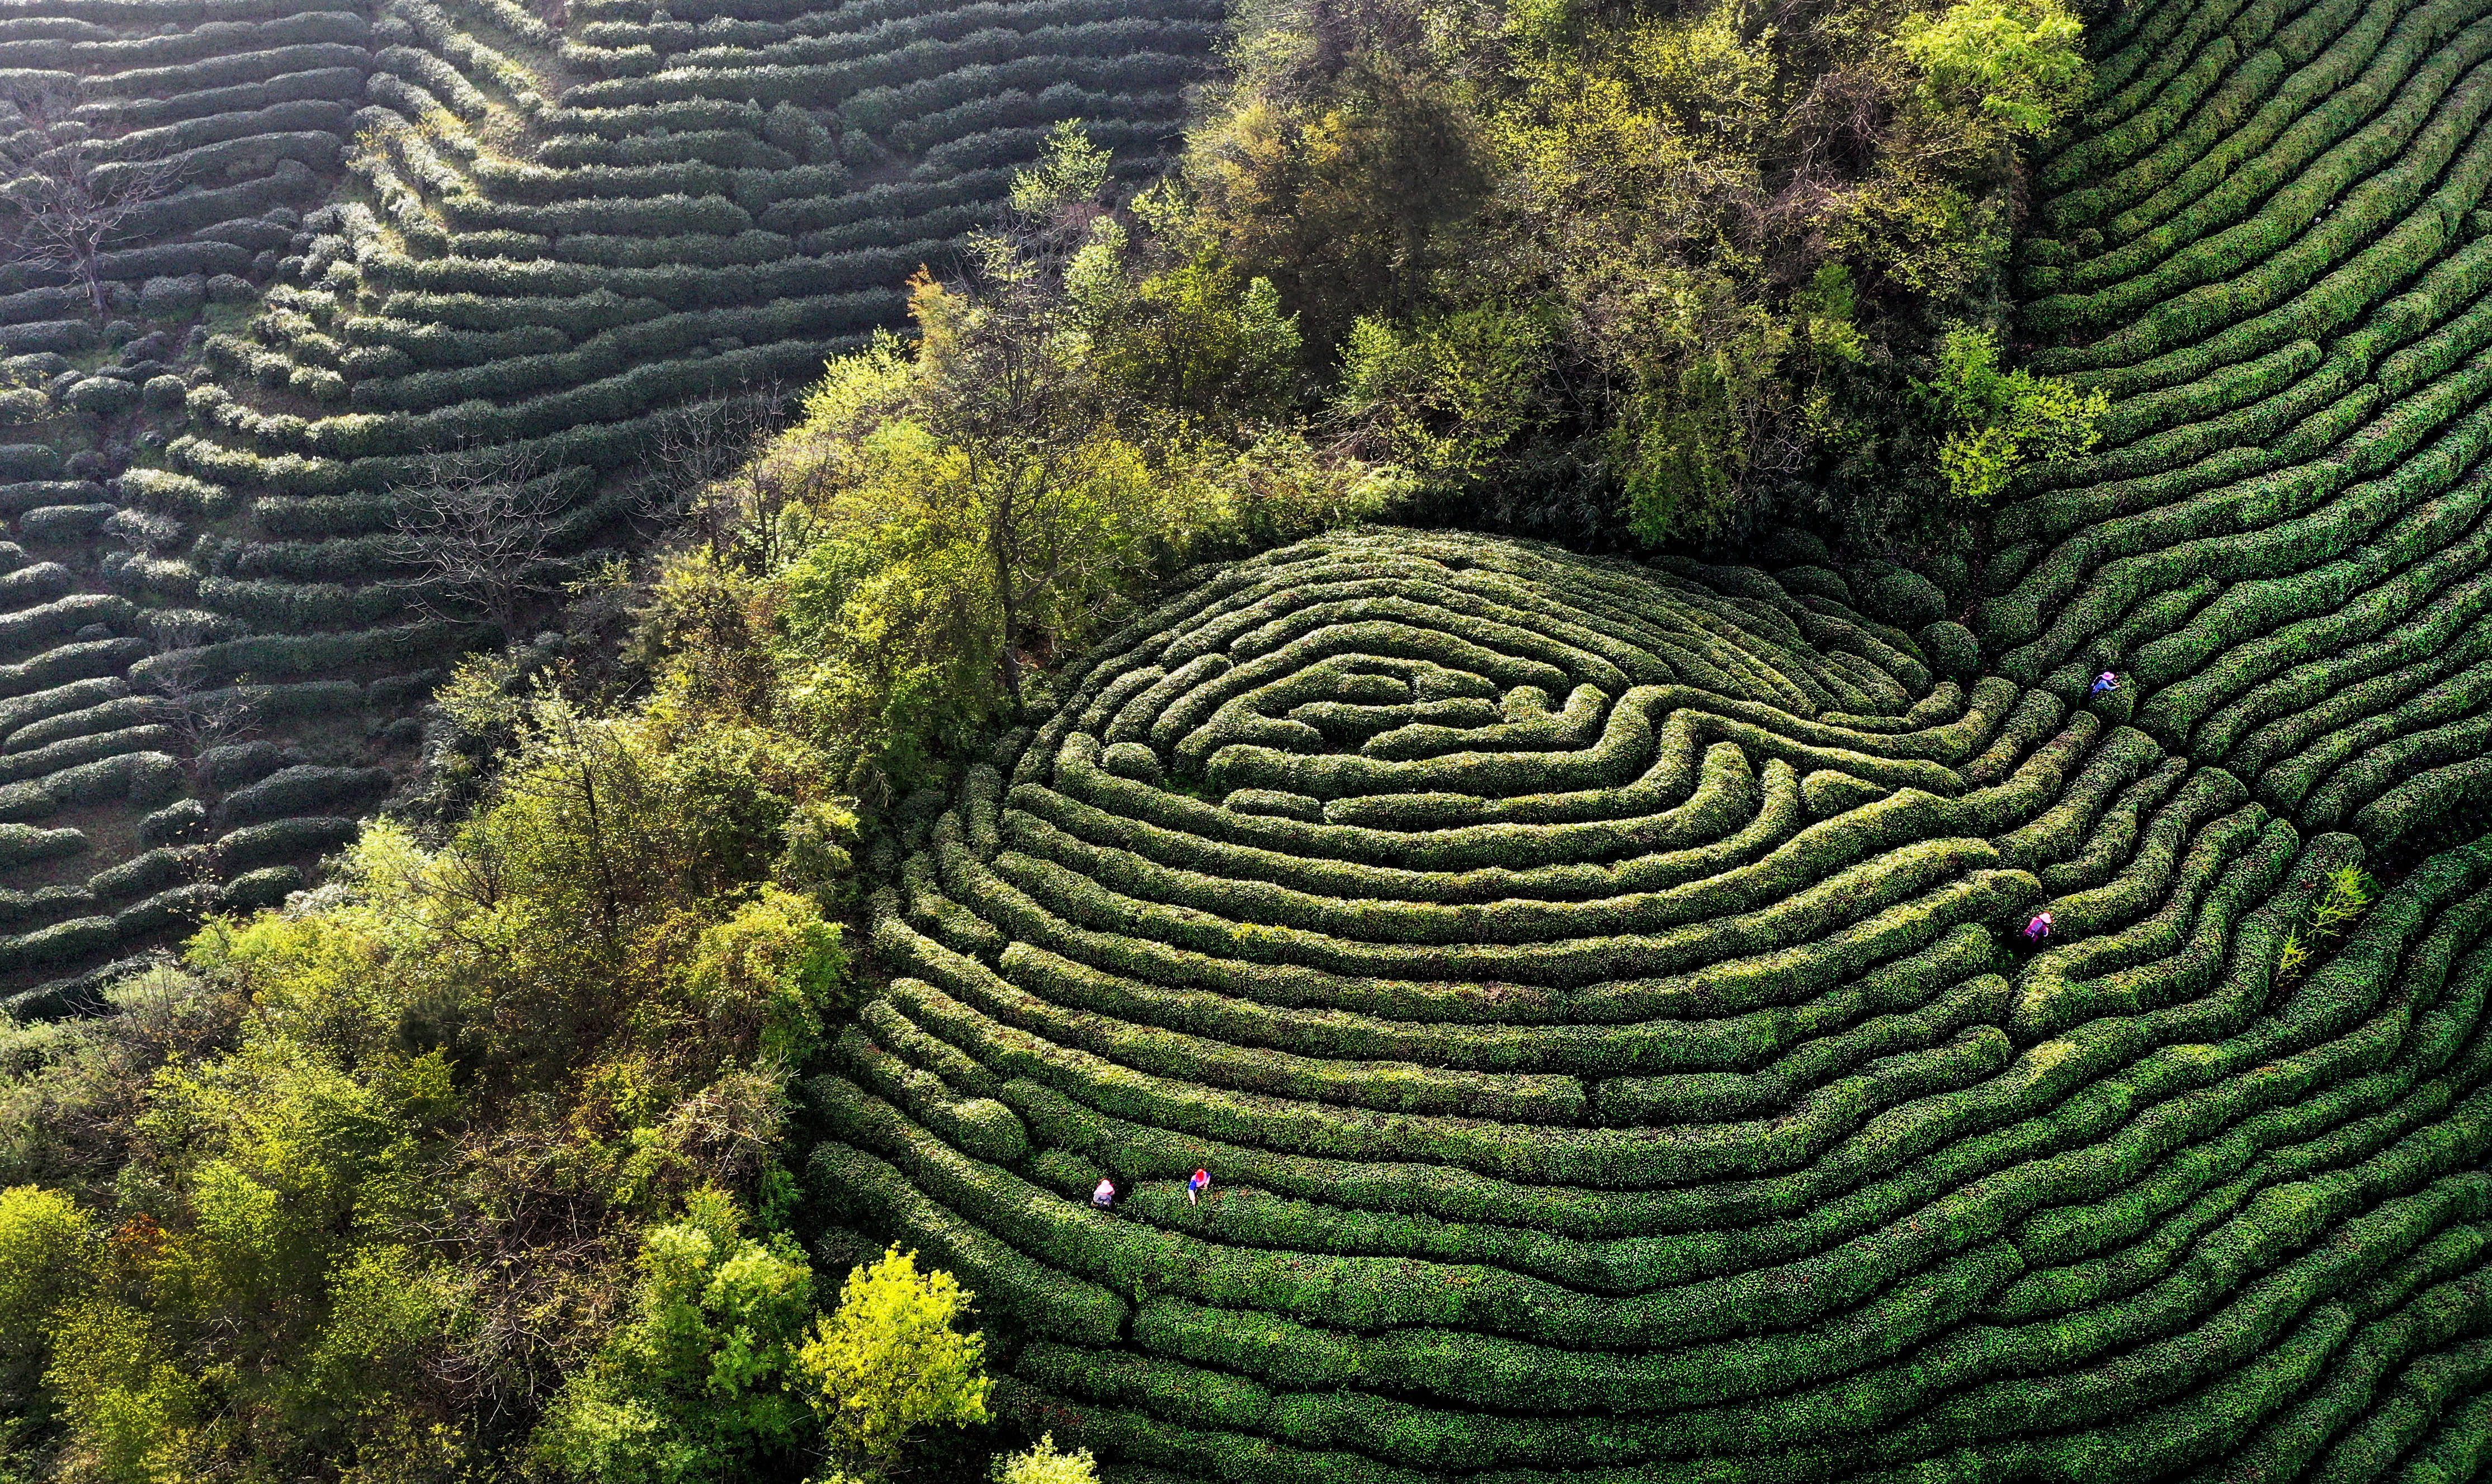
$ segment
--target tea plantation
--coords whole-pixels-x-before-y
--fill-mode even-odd
[[[1365,533],[1318,539],[1203,575],[1065,672],[1056,704],[925,815],[873,921],[881,990],[809,1086],[811,1191],[839,1221],[904,1239],[976,1290],[1005,1375],[996,1409],[1142,1481],[2317,1479],[2468,1480],[2492,1464],[2492,0],[2139,0],[2097,27],[2093,102],[2041,163],[2019,268],[2028,364],[2112,397],[2097,448],[2022,475],[1997,523],[2005,549],[1958,595],[1906,573],[1588,558],[1478,536]],[[11,441],[0,452],[0,982],[19,1014],[76,1009],[99,964],[166,939],[205,910],[278,902],[413,764],[416,705],[480,628],[428,617],[389,553],[394,493],[444,450],[522,452],[559,499],[557,561],[576,572],[622,540],[631,470],[686,401],[806,377],[899,311],[902,278],[988,219],[1053,123],[1077,116],[1137,174],[1165,163],[1227,14],[1209,1],[579,0],[558,18],[512,0],[397,0],[324,12],[264,0],[6,0],[0,70],[50,81],[112,160],[179,176],[103,266],[122,321],[100,335],[77,284],[20,270],[0,300]],[[196,718],[240,708],[258,731],[201,752]]]
[[[1969,609],[1916,578],[1619,563],[1452,535],[1338,537],[1273,553],[1204,579],[1085,660],[1044,725],[1005,739],[878,904],[875,942],[898,974],[816,1084],[817,1185],[952,1263],[1021,1328],[1006,1405],[1158,1480],[2470,1479],[2492,1461],[2492,849],[2467,841],[2492,796],[2492,529],[2478,462],[2492,437],[2492,10],[2476,4],[2138,4],[2101,29],[2092,111],[2040,166],[2035,236],[2021,251],[2030,361],[2114,399],[2098,449],[2025,475]],[[2393,883],[2360,912],[2359,867]]]
[[[1226,12],[1206,0],[939,4],[879,0],[817,10],[778,1],[577,4],[559,28],[509,0],[397,0],[356,11],[268,0],[15,0],[0,11],[0,69],[16,91],[48,90],[69,104],[55,136],[97,139],[104,172],[162,162],[179,189],[143,204],[99,265],[118,318],[101,335],[82,286],[38,269],[0,285],[0,345],[12,384],[0,440],[0,512],[12,522],[0,608],[0,998],[20,1014],[55,1014],[85,1001],[95,965],[180,932],[203,910],[277,902],[415,761],[417,706],[454,656],[489,634],[434,617],[391,539],[397,493],[443,451],[536,469],[550,555],[576,574],[627,538],[628,475],[672,410],[702,397],[799,385],[901,310],[904,279],[993,215],[1053,124],[1077,116],[1136,173],[1164,166]],[[238,717],[251,739],[197,753],[199,716]]]
[[[2282,963],[2362,848],[2139,729],[2006,678],[1935,679],[1943,619],[1921,638],[1748,572],[1613,565],[1473,538],[1371,536],[1308,543],[1228,570],[1102,647],[1044,727],[1007,739],[880,904],[875,943],[899,973],[811,1091],[833,1136],[812,1157],[823,1192],[851,1193],[1025,1326],[1008,1404],[1028,1421],[1183,1477],[1369,1480],[1439,1478],[2155,1478],[2219,1463],[2247,1476],[2469,1476],[2491,1424],[2492,1041],[2482,1030],[2492,968],[2492,850],[2436,855],[2309,965]],[[2039,908],[2058,934],[2030,957],[1998,945]],[[1104,1174],[1124,1192],[1112,1213],[1086,1203]]]

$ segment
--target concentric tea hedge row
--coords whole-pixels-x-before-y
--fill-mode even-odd
[[[1010,1410],[1158,1478],[1331,1480],[1920,1477],[2151,1479],[2216,1466],[2365,1478],[2418,1444],[2467,1459],[2492,1378],[2491,849],[2434,857],[2329,952],[2312,911],[2364,854],[2353,836],[2308,831],[2144,731],[2005,679],[1934,680],[1922,639],[1748,573],[1650,570],[1474,538],[1380,535],[1319,540],[1221,571],[1100,647],[1043,724],[1003,740],[876,905],[875,947],[896,975],[812,1086],[815,1192],[852,1221],[895,1230],[965,1276],[1012,1326]],[[2059,926],[2037,952],[2002,949],[2040,910]]]

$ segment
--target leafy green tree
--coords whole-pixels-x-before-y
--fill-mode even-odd
[[[800,1343],[813,1310],[813,1275],[806,1261],[785,1234],[763,1241],[740,1233],[742,1214],[724,1192],[696,1191],[682,1220],[644,1232],[633,1318],[609,1338],[587,1368],[568,1382],[538,1430],[531,1456],[540,1474],[608,1484],[682,1484],[742,1477],[755,1464],[787,1454],[805,1441],[812,1428],[807,1402],[794,1390]]]
[[[1089,239],[1067,266],[1066,289],[1103,377],[1120,405],[1153,414],[1206,420],[1222,434],[1232,435],[1290,411],[1302,345],[1295,315],[1283,313],[1278,291],[1267,278],[1247,279],[1229,257],[1192,196],[1174,181],[1163,181],[1131,202],[1140,232],[1131,232],[1112,215],[1092,222]]]
[[[0,1190],[0,1401],[22,1407],[50,1351],[50,1337],[57,1316],[90,1285],[99,1254],[89,1219],[63,1192],[28,1185]]]
[[[972,270],[962,282],[913,281],[914,346],[888,337],[832,365],[804,400],[802,419],[764,449],[746,483],[786,491],[770,517],[788,541],[699,542],[665,566],[641,635],[645,650],[669,653],[668,692],[689,714],[724,715],[807,735],[866,816],[940,775],[997,716],[1021,704],[1029,676],[1119,620],[1159,578],[1187,564],[1378,512],[1406,488],[1364,460],[1315,447],[1288,422],[1299,340],[1271,284],[1243,275],[1190,195],[1172,187],[1148,192],[1121,211],[1104,203],[1105,158],[1075,126],[1063,127],[1040,165],[1017,177],[1014,222],[974,243]],[[781,553],[768,563],[722,560],[725,549]]]
[[[210,1454],[213,1412],[207,1386],[175,1346],[163,1321],[142,1308],[100,1293],[91,1295],[63,1312],[54,1341],[55,1357],[44,1380],[70,1428],[65,1457],[71,1468],[113,1484],[151,1484],[188,1476]]]
[[[1949,494],[1968,507],[1986,507],[2025,464],[2037,460],[2074,457],[2099,441],[2098,420],[2108,408],[2108,396],[2098,389],[2082,392],[2061,380],[2036,377],[2022,369],[2001,370],[1999,341],[1992,332],[1957,325],[1943,337],[1936,380],[1917,389],[1945,430],[1937,460]]]
[[[1220,106],[1190,139],[1184,173],[1220,232],[1223,252],[1248,275],[1273,281],[1285,304],[1307,317],[1309,350],[1324,356],[1362,314],[1405,319],[1423,307],[1430,276],[1444,252],[1442,230],[1475,211],[1492,186],[1489,148],[1467,76],[1466,43],[1475,28],[1458,8],[1415,0],[1258,0],[1239,15],[1238,74]]]
[[[229,1046],[243,1010],[237,999],[198,976],[165,964],[121,978],[103,990],[104,1014],[20,1024],[0,1016],[0,1183],[31,1182],[65,1189],[110,1177],[128,1156],[136,1116],[159,1068]]]
[[[1339,364],[1335,413],[1425,482],[1432,513],[1580,540],[1715,538],[1741,534],[1779,515],[1833,515],[1867,540],[1963,540],[1925,497],[1942,483],[1913,386],[1948,318],[1997,318],[2026,145],[2042,135],[2086,88],[2080,28],[2061,0],[1970,0],[1928,15],[1901,7],[1839,4],[1760,11],[1727,1],[1658,9],[1586,0],[1544,0],[1481,10],[1421,0],[1266,0],[1243,14],[1236,79],[1191,139],[1186,176],[1231,261],[1271,282],[1307,329],[1311,361]],[[1529,323],[1538,333],[1508,357],[1445,356],[1443,327]],[[1378,162],[1414,139],[1432,140],[1434,175],[1386,168]],[[1490,364],[1491,379],[1447,373]]]
[[[1538,392],[1553,333],[1544,318],[1525,310],[1491,306],[1435,317],[1407,330],[1378,318],[1359,318],[1344,343],[1344,364],[1337,404],[1339,415],[1378,444],[1380,454],[1429,479],[1461,479],[1477,473],[1545,414]]]
[[[683,975],[686,1003],[711,1033],[724,1033],[783,1067],[802,1066],[817,1044],[825,1015],[854,1008],[847,982],[848,960],[840,925],[824,920],[815,903],[769,882],[725,920],[705,929],[693,946]]]
[[[836,1313],[819,1321],[798,1359],[835,1457],[869,1478],[886,1472],[912,1433],[924,1427],[985,1421],[992,1380],[984,1373],[984,1336],[953,1327],[967,1312],[969,1295],[947,1272],[918,1270],[914,1255],[893,1247],[880,1260],[850,1274]]]
[[[418,1484],[503,1472],[581,1354],[604,1355],[618,1308],[638,1316],[580,1392],[627,1453],[635,1428],[672,1417],[669,1366],[707,1356],[700,1385],[755,1406],[642,1430],[643,1457],[793,1457],[817,1431],[803,1396],[777,1382],[812,1316],[810,1268],[781,1238],[747,1239],[690,1195],[718,1184],[784,1209],[791,1196],[773,1161],[793,1070],[847,993],[841,926],[853,821],[802,739],[691,714],[664,693],[633,713],[590,713],[554,692],[511,697],[513,756],[486,780],[480,803],[432,844],[391,824],[369,829],[333,871],[330,882],[293,910],[210,921],[186,948],[187,969],[158,969],[106,993],[116,1014],[46,1029],[0,1025],[0,1156],[12,1171],[44,1168],[46,1185],[0,1198],[10,1338],[44,1336],[1,1357],[46,1464],[103,1479],[336,1476],[352,1484]]]
[[[2060,0],[1957,0],[1938,15],[1908,15],[1898,33],[1903,51],[1923,71],[1922,94],[1932,102],[1975,109],[2012,135],[2034,138],[2047,134],[2059,117],[2084,98],[2091,72],[2083,56],[2083,22]]]

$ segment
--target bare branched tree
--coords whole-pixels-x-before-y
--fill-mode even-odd
[[[156,625],[161,653],[151,668],[150,687],[158,697],[160,715],[180,738],[188,757],[194,759],[212,748],[244,738],[254,725],[253,708],[246,694],[235,686],[219,684],[223,679],[207,661],[205,648],[212,635],[210,615],[182,613],[163,616]]]
[[[516,637],[519,616],[533,604],[561,591],[560,575],[553,562],[553,526],[567,506],[559,481],[541,472],[529,452],[505,448],[454,450],[432,456],[422,478],[391,488],[395,518],[384,550],[409,574],[400,579],[415,606],[435,618],[484,619],[507,638]]]
[[[652,463],[660,472],[659,497],[664,512],[722,562],[736,562],[756,573],[771,570],[791,546],[802,544],[804,505],[798,492],[763,456],[786,397],[781,388],[761,386],[699,400],[675,408],[663,422],[652,450]]]
[[[143,206],[171,193],[180,183],[175,162],[109,162],[84,123],[69,117],[74,95],[52,89],[27,88],[0,94],[0,168],[9,178],[0,193],[7,219],[0,228],[0,252],[11,264],[62,274],[83,289],[99,324],[110,318],[108,286],[101,272],[101,256],[132,235],[132,220]]]
[[[963,492],[992,571],[1000,622],[1002,680],[1017,710],[1023,702],[1023,670],[1034,630],[1051,612],[1109,586],[1100,567],[1121,560],[1092,528],[1124,514],[1104,509],[1086,477],[1092,433],[1107,420],[1111,393],[1086,360],[1062,352],[1072,310],[1044,232],[981,235],[971,245],[979,259],[970,293],[949,291],[921,277],[913,308],[930,347],[916,394],[919,416],[960,453],[966,476]]]

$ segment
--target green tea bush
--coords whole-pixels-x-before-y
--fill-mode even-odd
[[[371,802],[389,787],[394,781],[386,769],[341,768],[299,763],[232,792],[215,809],[212,822],[219,828],[266,822],[274,818],[312,815],[333,805]]]
[[[314,68],[274,75],[265,80],[204,88],[162,96],[143,96],[91,101],[80,104],[76,116],[134,130],[161,127],[193,118],[256,110],[304,100],[320,100],[342,104],[360,100],[364,96],[369,63],[360,57],[348,65]]]
[[[140,68],[78,78],[79,94],[90,99],[145,98],[175,95],[242,84],[262,83],[282,75],[332,69],[351,68],[360,73],[369,69],[371,54],[360,45],[328,41],[242,51],[214,53],[193,62],[162,67]]]
[[[358,820],[349,816],[311,816],[278,819],[232,830],[216,840],[217,857],[229,869],[252,869],[268,863],[317,857],[353,841],[361,826]]]

